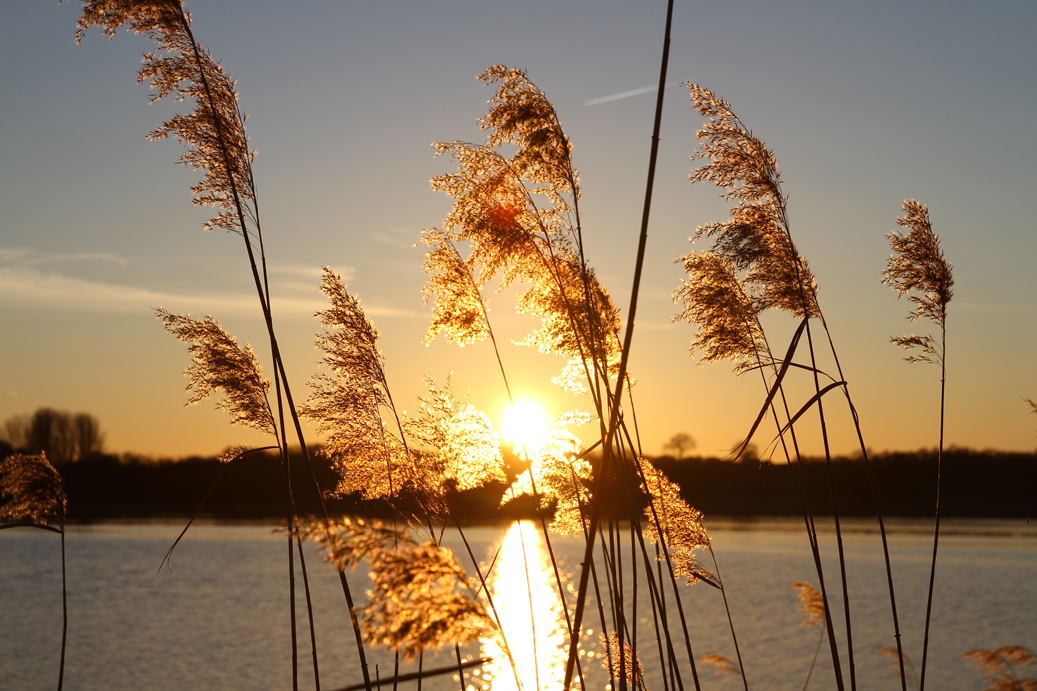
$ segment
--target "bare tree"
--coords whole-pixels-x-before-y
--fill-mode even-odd
[[[4,422],[0,436],[13,447],[32,453],[45,453],[50,460],[60,463],[78,460],[92,453],[100,452],[103,447],[104,436],[97,418],[87,413],[73,414],[48,408],[40,408],[30,416],[25,414],[13,416]]]
[[[684,432],[679,432],[671,437],[663,446],[664,453],[672,454],[676,459],[681,459],[687,456],[691,450],[695,448],[697,444],[693,437],[689,434]]]

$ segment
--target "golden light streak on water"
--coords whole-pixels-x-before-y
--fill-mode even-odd
[[[506,532],[497,563],[489,580],[489,585],[504,634],[516,666],[523,691],[538,691],[560,689],[564,681],[567,638],[561,604],[557,593],[554,574],[543,538],[533,522],[516,522]],[[482,656],[494,658],[468,688],[484,691],[518,691],[516,676],[509,663],[507,654],[496,640],[483,640]]]

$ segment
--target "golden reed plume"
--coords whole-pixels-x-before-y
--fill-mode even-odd
[[[189,378],[188,391],[192,393],[188,402],[194,404],[219,391],[225,393],[216,406],[228,410],[234,423],[273,433],[275,426],[267,397],[271,383],[263,377],[259,362],[251,346],[239,347],[235,338],[224,331],[216,320],[207,314],[202,320],[173,314],[159,307],[154,313],[162,320],[165,330],[184,343],[189,343],[189,352],[193,358],[193,364],[184,372]]]
[[[301,536],[318,542],[329,561],[334,562],[339,570],[357,567],[364,559],[369,563],[372,586],[362,620],[367,637],[400,652],[409,660],[425,649],[437,649],[446,644],[465,644],[493,634],[495,628],[483,605],[478,600],[466,574],[450,549],[431,542],[417,543],[409,533],[378,521],[345,518],[331,523],[329,531],[323,523],[313,522],[298,528]]]
[[[22,454],[13,454],[0,463],[0,498],[6,499],[0,506],[0,519],[9,521],[28,520],[34,523],[43,524],[49,519],[56,519],[63,523],[66,514],[67,502],[61,477],[47,459],[44,453],[36,455]]]

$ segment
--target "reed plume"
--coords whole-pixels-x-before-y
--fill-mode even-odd
[[[1034,652],[1021,646],[1009,645],[991,649],[973,649],[963,654],[963,658],[972,660],[983,672],[989,685],[984,691],[1037,691],[1037,678],[1018,677],[1017,669],[1033,666],[1037,660]]]
[[[788,586],[798,590],[797,596],[800,602],[800,610],[804,617],[798,626],[815,626],[824,622],[826,616],[824,602],[820,592],[811,584],[806,582],[795,582]]]
[[[205,49],[197,44],[190,31],[191,14],[177,1],[83,0],[83,13],[77,24],[76,41],[80,41],[90,27],[97,26],[111,39],[120,27],[148,36],[163,53],[145,53],[137,82],[149,81],[153,90],[149,103],[169,96],[178,101],[192,100],[195,109],[188,114],[176,114],[147,136],[153,140],[173,137],[189,149],[179,158],[182,164],[203,172],[202,180],[191,187],[194,205],[217,207],[218,213],[206,222],[205,229],[220,228],[243,232],[244,215],[254,222],[259,220],[254,208],[255,194],[251,166],[256,152],[251,151],[245,131],[246,116],[239,109],[235,83]]]
[[[720,677],[732,674],[741,675],[741,671],[735,662],[724,656],[717,654],[707,654],[699,657],[699,662],[712,665],[716,668],[714,675]]]
[[[827,622],[825,602],[824,595],[811,584],[806,582],[795,582],[788,586],[798,590],[797,596],[800,602],[800,610],[804,617],[798,626],[817,626]],[[826,627],[822,627],[818,643],[804,683],[803,691],[807,690],[826,631]]]
[[[913,321],[923,317],[931,320],[944,329],[946,322],[947,306],[953,296],[953,278],[951,265],[947,262],[940,247],[939,238],[932,230],[927,206],[913,200],[903,201],[905,216],[897,219],[897,225],[909,229],[905,235],[895,229],[888,236],[894,253],[890,256],[882,281],[891,287],[901,296],[906,295],[915,308],[907,317]],[[918,347],[923,351],[921,355],[909,357],[908,361],[941,362],[943,349],[928,336],[891,337],[892,342],[905,348]]]
[[[899,681],[901,680],[901,672],[899,662],[899,655],[898,651],[895,647],[885,646],[872,648],[874,651],[886,657],[894,671],[893,677]],[[918,677],[913,664],[908,656],[904,654],[905,672],[915,688],[918,688]]]
[[[227,410],[234,423],[271,433],[275,433],[275,424],[267,397],[271,383],[263,377],[259,362],[250,344],[241,349],[234,337],[225,332],[216,320],[207,314],[201,321],[182,315],[176,315],[158,307],[154,312],[163,323],[165,330],[188,345],[194,363],[184,371],[188,378],[189,404],[196,404],[208,396],[223,392],[223,397],[218,400],[217,407]]]
[[[49,462],[43,453],[36,455],[14,454],[0,462],[0,497],[7,499],[0,505],[0,520],[11,521],[27,520],[37,524],[45,524],[50,519],[56,519],[63,525],[67,507],[67,501],[61,476]]]
[[[637,657],[633,648],[629,643],[622,644],[623,654],[620,654],[620,644],[619,637],[614,631],[607,635],[602,632],[599,637],[602,647],[606,649],[606,654],[601,657],[601,666],[610,671],[610,678],[621,680],[634,685],[638,688],[645,690],[643,675],[643,667],[641,662]]]
[[[585,507],[591,499],[590,490],[591,465],[581,454],[581,441],[565,428],[566,419],[554,420],[543,437],[535,442],[528,442],[514,446],[521,459],[529,463],[529,468],[518,475],[501,499],[501,505],[519,496],[526,495],[538,497],[540,509],[548,509],[554,503],[554,516],[550,526],[553,531],[565,535],[572,535],[585,530]]]
[[[644,478],[641,489],[651,498],[651,504],[645,511],[648,522],[642,533],[654,544],[663,539],[669,550],[669,556],[675,577],[684,577],[689,584],[710,579],[712,574],[697,563],[696,552],[709,547],[710,541],[702,522],[702,514],[687,503],[680,494],[680,487],[668,479],[662,471],[658,469],[645,458],[640,458],[640,466]]]
[[[428,462],[434,466],[434,471],[444,482],[452,481],[456,490],[461,491],[472,489],[493,481],[504,482],[506,478],[499,436],[493,429],[490,419],[473,405],[456,399],[448,382],[445,387],[437,387],[433,379],[425,378],[428,395],[419,397],[420,407],[416,415],[405,420],[404,427],[410,437],[426,446],[432,455]]]
[[[497,277],[500,281],[499,290],[519,282],[527,285],[518,297],[518,310],[540,318],[543,326],[521,342],[547,352],[554,352],[584,361],[592,378],[603,375],[609,361],[617,360],[619,312],[584,260],[578,205],[580,193],[578,174],[571,162],[571,145],[551,104],[522,71],[494,65],[479,76],[482,81],[497,86],[488,114],[477,122],[489,132],[485,146],[458,141],[434,144],[439,154],[449,153],[458,165],[458,172],[433,178],[431,187],[456,199],[441,229],[425,230],[422,241],[434,248],[426,257],[425,300],[434,299],[435,313],[428,339],[441,332],[462,345],[482,338],[487,330],[478,318],[486,308],[477,291]],[[471,248],[464,259],[454,249],[462,241]],[[517,150],[507,158],[497,149],[511,145]]]
[[[366,316],[357,297],[348,292],[340,277],[325,266],[320,289],[331,303],[329,308],[318,313],[323,328],[316,343],[331,374],[317,374],[311,380],[311,396],[302,414],[318,422],[318,429],[326,435],[325,454],[332,459],[340,478],[336,493],[342,496],[358,492],[368,499],[399,497],[403,491],[411,491],[431,502],[442,495],[442,486],[433,469],[420,464],[409,452],[404,440],[388,431],[381,412],[383,408],[395,411],[389,395],[383,356],[377,345],[379,332]]]
[[[729,103],[708,90],[695,84],[688,84],[694,107],[709,120],[697,134],[701,148],[692,157],[709,161],[693,171],[689,177],[692,183],[709,181],[724,189],[723,197],[735,203],[729,220],[699,226],[692,239],[714,238],[713,251],[740,271],[746,271],[745,281],[759,310],[774,308],[785,310],[800,318],[820,315],[816,300],[817,286],[805,260],[801,258],[792,241],[787,219],[787,199],[781,189],[781,179],[774,156],[770,149],[750,131],[734,113]]]
[[[418,543],[407,532],[378,521],[345,518],[331,523],[330,530],[317,521],[300,528],[300,535],[319,542],[328,560],[334,562],[339,570],[356,567],[364,560],[368,561],[373,587],[361,619],[368,638],[398,651],[410,660],[426,649],[438,649],[445,645],[464,644],[492,634],[495,627],[452,551],[433,542]]]
[[[682,263],[689,278],[681,281],[681,288],[673,294],[673,301],[683,304],[684,310],[673,317],[673,321],[683,321],[697,325],[698,331],[690,347],[692,355],[701,350],[703,362],[713,362],[728,359],[735,363],[736,372],[743,372],[759,364],[763,333],[758,318],[758,307],[740,279],[732,261],[714,252],[691,252],[675,260]]]

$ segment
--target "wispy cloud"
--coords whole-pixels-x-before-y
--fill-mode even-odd
[[[591,106],[632,97],[658,91],[658,84],[648,86],[588,100],[583,102],[583,106]],[[680,83],[675,81],[666,84],[666,88],[670,88]]]
[[[0,247],[0,263],[17,263],[24,266],[37,266],[70,263],[86,263],[95,262],[112,263],[122,266],[128,266],[130,262],[126,258],[113,254],[101,252],[55,253],[46,253],[27,248],[18,248]]]
[[[381,231],[370,234],[371,239],[379,243],[400,249],[413,249],[414,247],[416,238],[414,229],[407,227],[391,227]]]
[[[286,265],[270,264],[269,269],[271,276],[271,290],[276,293],[291,291],[305,295],[312,295],[317,293],[321,282],[322,272],[322,267],[314,265]],[[346,283],[352,280],[355,275],[355,267],[350,266],[332,267],[333,271],[341,275]]]
[[[31,267],[21,266],[0,266],[0,300],[50,309],[72,309],[103,312],[141,312],[160,306],[179,311],[217,314],[258,314],[259,306],[256,296],[248,294],[201,294],[195,295],[156,291],[145,288],[88,280],[56,273],[45,273]],[[314,298],[272,297],[272,307],[275,313],[288,316],[310,315],[327,307],[327,303],[317,295],[314,287]],[[365,305],[365,312],[372,316],[389,317],[414,317],[414,311]]]

